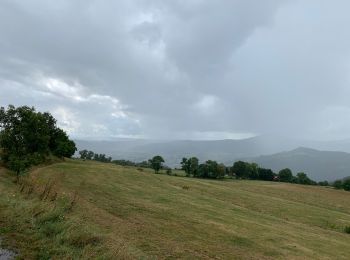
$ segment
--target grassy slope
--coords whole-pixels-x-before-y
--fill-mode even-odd
[[[54,179],[60,189],[58,193],[68,197],[59,199],[54,202],[42,201],[33,196],[26,196],[18,193],[18,187],[14,187],[4,172],[0,173],[0,190],[2,195],[0,199],[0,232],[5,233],[10,244],[14,241],[26,258],[39,257],[32,251],[40,251],[43,256],[54,255],[58,258],[82,256],[86,258],[91,257],[110,258],[117,256],[121,258],[180,258],[269,259],[274,258],[287,259],[350,259],[350,235],[343,233],[343,227],[350,224],[350,193],[326,188],[254,181],[217,181],[156,175],[147,170],[141,171],[131,168],[93,162],[68,161],[32,171],[31,175],[39,186],[44,186],[48,179]],[[47,224],[44,220],[57,212],[65,217],[52,232],[45,232]],[[76,191],[77,199],[73,210],[65,210],[72,196]],[[44,223],[44,233],[40,226]]]

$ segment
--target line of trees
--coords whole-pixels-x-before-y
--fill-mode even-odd
[[[147,161],[137,162],[133,162],[129,160],[113,160],[112,162],[118,165],[125,166],[131,166],[145,168],[152,168],[155,172],[157,175],[161,169],[166,170],[167,172],[167,174],[171,174],[171,168],[167,167],[169,166],[164,165],[164,161],[165,162],[162,156],[158,155],[155,156]]]
[[[309,178],[306,173],[302,172],[297,173],[295,177],[292,172],[289,168],[282,169],[276,174],[270,169],[260,167],[255,163],[251,163],[242,161],[238,161],[234,163],[232,167],[228,167],[215,161],[209,160],[204,163],[200,164],[198,158],[194,157],[189,158],[183,158],[181,162],[181,169],[185,171],[187,177],[210,178],[218,179],[222,178],[226,175],[233,178],[242,179],[260,180],[269,181],[277,181],[301,184],[308,185],[316,185],[319,184]],[[319,185],[327,186],[328,182],[320,182]]]
[[[306,173],[302,172],[297,173],[295,177],[292,172],[289,168],[282,169],[276,174],[270,169],[261,168],[255,163],[251,163],[240,161],[234,163],[232,168],[232,172],[237,178],[244,179],[266,180],[267,181],[279,181],[284,182],[301,184],[308,185],[317,185],[317,183],[309,178]]]
[[[108,163],[113,163],[117,165],[124,166],[128,166],[146,168],[153,168],[152,165],[152,161],[157,161],[157,156],[154,157],[154,158],[147,161],[135,162],[128,160],[120,159],[116,160],[112,160],[112,157],[108,157],[104,154],[100,154],[93,152],[94,151],[84,149],[84,150],[79,151],[80,159],[85,160],[90,160]],[[162,166],[159,166],[163,169],[168,168],[168,167],[163,165],[164,160],[162,157],[161,160],[163,160],[160,165]],[[157,164],[153,164],[154,167]],[[159,172],[160,169],[156,171]],[[156,169],[158,168],[157,166]]]
[[[306,173],[302,172],[298,172],[295,176],[289,168],[282,169],[277,174],[270,169],[259,167],[258,164],[241,161],[236,161],[230,168],[213,160],[208,160],[203,163],[199,163],[199,159],[196,157],[188,157],[190,158],[183,157],[181,163],[181,168],[185,173],[187,177],[217,179],[222,179],[226,176],[231,178],[270,181],[275,181],[307,185],[331,186],[332,185],[327,181],[316,182],[308,177]],[[111,162],[123,166],[129,166],[147,168],[152,168],[157,174],[162,169],[167,170],[168,175],[172,169],[165,165],[164,164],[165,160],[159,155],[157,155],[147,161],[137,162],[132,162],[134,161],[120,159],[111,161],[111,157],[106,158],[104,154],[100,155],[88,150],[79,151],[81,159],[101,161],[102,162]],[[347,179],[335,181],[332,186],[337,189],[342,189],[350,191],[350,178]]]
[[[110,162],[112,161],[112,157],[108,157],[104,154],[100,154],[92,152],[94,151],[89,151],[85,149],[80,151],[79,150],[80,159],[87,160],[92,160],[102,162]]]
[[[199,160],[195,157],[190,157],[192,158],[183,158],[181,162],[181,169],[185,171],[187,177],[194,176],[192,177],[200,178],[221,179],[225,177],[226,171],[226,167],[222,164],[212,160],[207,160],[206,162],[199,164]]]
[[[119,160],[114,160],[111,162],[117,164],[115,165],[128,166],[138,167],[147,168],[151,168],[151,165],[149,161],[135,162],[128,160],[121,159]]]
[[[76,149],[75,143],[71,140],[65,132],[56,125],[56,119],[50,113],[46,113],[37,112],[34,107],[22,106],[17,108],[10,104],[7,109],[3,107],[0,108],[0,156],[3,164],[10,169],[16,172],[17,178],[28,168],[33,165],[37,165],[46,161],[51,155],[56,156],[61,158],[66,157],[70,157],[75,153]]]
[[[164,160],[160,155],[155,156],[147,161],[138,162],[134,162],[129,160],[119,159],[121,160],[112,160],[112,157],[108,157],[107,158],[105,154],[99,154],[89,150],[84,149],[84,150],[79,151],[80,159],[87,160],[92,160],[107,163],[113,163],[117,165],[126,166],[130,166],[146,168],[151,168],[155,170],[155,173],[160,173],[158,172],[162,169],[169,169],[169,167],[168,167],[164,165],[163,166]]]
[[[236,161],[230,168],[213,160],[208,160],[203,163],[199,163],[199,159],[196,157],[188,157],[190,158],[183,157],[181,163],[181,168],[185,173],[187,177],[201,178],[218,179],[222,179],[226,176],[231,178],[256,180],[285,182],[299,184],[308,185],[331,186],[327,181],[316,182],[308,177],[306,173],[302,172],[298,172],[295,176],[289,168],[282,169],[277,174],[270,169],[259,167],[258,164],[241,161]],[[124,166],[131,166],[149,168],[153,168],[156,174],[162,169],[172,172],[170,168],[164,165],[164,159],[158,155],[147,161],[136,163],[129,160],[114,160],[113,163]],[[337,181],[333,183],[333,186],[338,189],[350,190],[350,179]]]
[[[337,180],[333,183],[333,187],[337,189],[343,189],[347,191],[350,191],[350,177],[348,178],[347,178],[343,180]]]

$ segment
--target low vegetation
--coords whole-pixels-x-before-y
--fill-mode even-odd
[[[89,227],[73,213],[77,198],[75,191],[69,192],[64,192],[60,191],[60,177],[51,178],[46,180],[37,179],[30,175],[26,177],[21,177],[17,184],[14,183],[10,173],[4,169],[0,167],[0,236],[3,237],[3,245],[18,251],[20,259],[74,259],[84,257],[97,257],[105,255],[101,242],[103,238],[101,231],[95,230],[93,226]],[[42,169],[38,169],[31,172],[34,173]]]
[[[344,229],[345,233],[350,234],[350,226],[346,226]]]

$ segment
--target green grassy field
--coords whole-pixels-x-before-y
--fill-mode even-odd
[[[23,259],[74,259],[78,258],[105,259],[207,259],[211,258],[222,259],[350,259],[350,234],[344,233],[344,227],[350,225],[350,192],[340,191],[329,188],[267,182],[226,180],[222,181],[196,179],[155,174],[151,171],[93,162],[71,160],[32,170],[28,178],[20,185],[15,184],[4,169],[0,169],[0,236],[5,238],[6,245],[18,248]]]

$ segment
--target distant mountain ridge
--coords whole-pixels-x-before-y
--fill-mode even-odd
[[[328,180],[332,181],[338,179],[342,179],[350,175],[350,153],[333,151],[320,151],[315,149],[300,147],[291,151],[277,153],[270,155],[265,155],[248,159],[249,161],[258,163],[262,167],[270,168],[276,172],[284,168],[290,168],[295,174],[298,172],[305,172],[313,179],[319,181],[324,180]]]
[[[206,140],[202,141],[184,140],[169,141],[159,140],[127,140],[105,141],[88,141],[76,140],[77,146],[79,150],[84,149],[89,149],[99,153],[105,153],[112,156],[115,159],[127,159],[137,161],[147,160],[152,156],[158,154],[162,155],[165,159],[167,164],[172,167],[179,166],[181,159],[185,156],[196,156],[202,161],[210,159],[216,160],[227,164],[231,164],[236,160],[240,158],[249,157],[275,153],[283,150],[286,148],[291,149],[295,148],[294,144],[285,144],[284,142],[274,141],[264,137],[254,137],[252,138],[237,140],[228,139],[224,140]]]
[[[263,155],[275,155],[284,151],[289,151],[294,150],[294,153],[298,152],[300,157],[304,152],[304,158],[311,155],[307,152],[306,148],[296,148],[302,146],[322,150],[350,152],[350,140],[336,141],[324,142],[326,141],[308,141],[282,137],[265,135],[246,139],[234,140],[230,139],[222,140],[203,140],[199,141],[183,140],[153,140],[131,139],[119,139],[111,141],[94,141],[76,140],[78,150],[87,149],[99,153],[103,153],[116,159],[125,159],[135,161],[140,161],[147,160],[153,156],[158,154],[163,156],[168,166],[175,167],[180,167],[180,162],[183,157],[196,156],[202,161],[210,159],[219,161],[227,165],[232,165],[234,161],[244,158],[252,159],[257,158]],[[279,157],[280,164],[274,161],[265,165],[272,165],[276,171],[280,165],[284,168],[289,166],[282,164],[288,161],[281,156]],[[329,173],[325,179],[333,179],[333,175],[339,176],[346,172],[347,166],[343,166],[346,168],[341,170],[339,174]],[[319,166],[311,167],[300,169],[306,172],[311,169],[310,175],[316,176],[314,168],[319,169]],[[320,177],[314,179],[322,179],[326,175],[322,173]],[[313,162],[322,165],[316,158]],[[342,157],[342,153],[339,154],[335,153],[336,158],[338,156]],[[341,177],[350,176],[350,171],[345,175]],[[291,164],[295,169],[299,169],[295,165]],[[332,159],[334,154],[330,153]],[[264,159],[263,163],[267,163]]]

